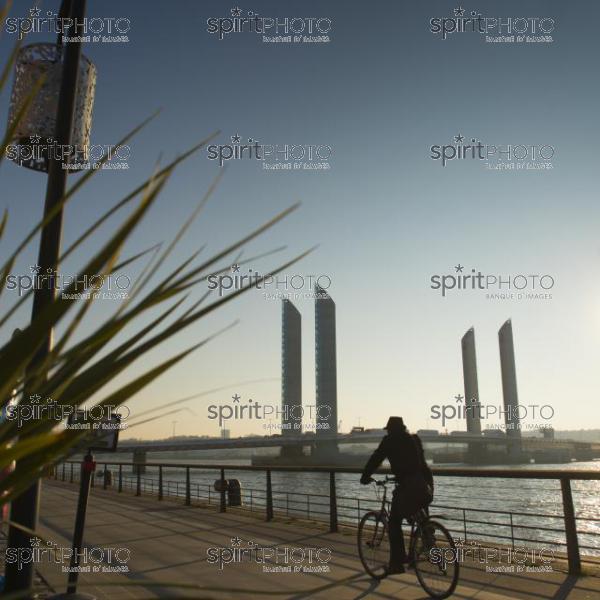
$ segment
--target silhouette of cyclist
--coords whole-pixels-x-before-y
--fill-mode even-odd
[[[372,482],[372,475],[386,458],[397,481],[393,494],[389,521],[390,559],[388,574],[405,572],[403,564],[408,562],[406,554],[402,526],[403,519],[413,516],[419,509],[424,508],[433,501],[433,476],[425,460],[423,448],[419,437],[409,433],[401,417],[390,417],[386,426],[387,434],[367,462],[363,471],[360,481],[364,486]]]

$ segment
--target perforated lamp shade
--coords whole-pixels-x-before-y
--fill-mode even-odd
[[[38,43],[25,46],[19,51],[15,65],[15,77],[11,96],[8,121],[10,128],[17,119],[19,112],[41,77],[45,77],[44,81],[29,108],[17,124],[7,151],[7,157],[21,166],[43,172],[48,172],[49,160],[52,156],[60,156],[63,162],[72,165],[88,161],[89,144],[96,79],[96,69],[92,62],[82,55],[80,61],[71,142],[69,148],[59,148],[54,140],[57,109],[62,73],[62,47],[48,43]],[[71,167],[69,171],[80,170]]]

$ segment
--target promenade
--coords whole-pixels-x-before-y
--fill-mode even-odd
[[[361,598],[414,600],[427,598],[413,572],[391,577],[376,583],[364,574],[356,549],[356,528],[343,528],[335,534],[325,532],[323,525],[281,517],[265,523],[263,515],[237,511],[219,513],[216,506],[185,506],[179,502],[121,493],[95,486],[90,496],[84,542],[88,548],[121,548],[120,556],[131,555],[128,563],[129,573],[80,573],[78,591],[92,594],[99,599],[160,598],[276,598],[357,599]],[[459,585],[453,598],[475,598],[479,600],[532,599],[562,600],[590,600],[600,598],[600,577],[569,578],[564,572],[538,573],[488,573],[478,565],[462,565]],[[255,544],[260,547],[295,548],[330,549],[329,572],[263,572],[263,565],[247,560],[224,565],[222,570],[206,557],[217,557],[221,548],[248,548]],[[44,479],[41,509],[40,534],[60,547],[70,547],[79,485]],[[42,563],[38,569],[54,591],[65,591],[67,575],[55,563]]]

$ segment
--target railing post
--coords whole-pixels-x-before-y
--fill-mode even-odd
[[[70,468],[70,483],[73,483],[74,481],[74,465],[75,464],[71,463]]]
[[[190,504],[191,506],[191,498],[190,479],[190,466],[186,467],[186,488],[185,505],[189,506]]]
[[[267,497],[266,498],[266,520],[270,522],[273,518],[273,502],[272,491],[271,470],[267,468],[266,475],[267,479],[266,484],[267,487],[266,492]]]
[[[221,471],[220,496],[220,512],[226,512],[225,480],[225,471],[222,467]]]
[[[513,515],[511,511],[510,515],[510,519],[511,537],[511,541],[512,551],[514,552],[515,547],[514,546],[514,534],[513,519]]]
[[[335,472],[331,470],[330,475],[330,532],[334,533],[338,531],[337,498],[336,493],[336,487]]]
[[[163,474],[162,465],[160,465],[159,467],[159,471],[158,492],[158,500],[162,500],[163,498]]]
[[[462,509],[463,515],[463,522],[464,538],[465,542],[467,539],[467,531],[466,516],[466,512],[464,508]]]
[[[136,496],[141,496],[141,469],[137,467],[136,472],[137,479],[136,486]]]
[[[569,575],[579,575],[581,571],[581,564],[574,507],[570,482],[570,479],[564,477],[560,479],[561,485],[563,507],[567,548],[569,571]]]
[[[66,465],[63,461],[62,470],[62,480],[64,483],[65,479],[65,475]]]
[[[104,466],[103,483],[103,489],[106,490],[107,488],[107,475],[108,471],[107,469],[107,465],[105,462]]]
[[[123,487],[122,474],[122,464],[119,464],[119,468],[118,491],[119,493],[122,492]]]

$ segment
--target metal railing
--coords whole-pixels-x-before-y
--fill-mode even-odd
[[[600,472],[588,471],[479,469],[463,468],[438,468],[433,470],[436,481],[436,497],[452,501],[451,504],[434,502],[431,508],[443,510],[450,533],[465,540],[499,541],[515,549],[515,544],[529,543],[556,547],[565,550],[570,574],[580,574],[582,562],[594,562],[594,553],[600,554],[600,544],[594,546],[580,541],[600,539],[600,518],[576,516],[571,481],[600,481]],[[345,467],[265,467],[242,465],[216,465],[194,464],[100,462],[97,471],[103,471],[102,488],[109,488],[107,472],[116,477],[109,487],[116,487],[117,491],[132,490],[137,497],[145,494],[156,495],[160,501],[166,497],[181,497],[188,506],[195,500],[218,505],[220,512],[226,512],[228,505],[226,487],[215,492],[214,483],[192,481],[192,473],[200,471],[216,472],[219,481],[225,481],[227,473],[250,471],[265,473],[265,484],[263,488],[241,488],[241,507],[251,511],[263,510],[267,521],[272,520],[275,513],[312,519],[329,521],[329,531],[337,532],[339,523],[356,526],[364,512],[378,507],[378,500],[339,495],[337,474],[360,474],[361,469]],[[472,478],[477,480],[478,494],[485,494],[486,488],[496,494],[500,491],[514,492],[514,487],[498,487],[497,480],[528,480],[537,482],[532,491],[546,490],[560,495],[563,511],[555,513],[507,510],[457,505],[454,501],[465,501],[465,496],[459,493],[466,487],[455,484],[442,485],[445,478]],[[329,494],[323,494],[273,489],[272,478],[273,472],[329,474]],[[55,468],[54,478],[73,483],[79,480],[79,462],[67,461]],[[157,469],[156,477],[145,477],[140,467]],[[164,479],[164,470],[175,471],[181,480]],[[561,487],[545,488],[540,485],[544,480],[559,483]],[[471,500],[490,500],[489,496],[470,496]],[[484,486],[483,481],[494,479],[494,486]],[[578,523],[585,527],[578,530]],[[381,473],[390,473],[382,468]],[[92,486],[97,485],[93,477]]]

